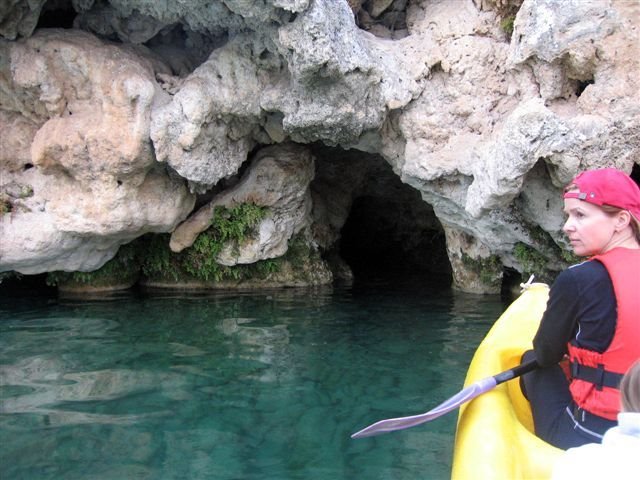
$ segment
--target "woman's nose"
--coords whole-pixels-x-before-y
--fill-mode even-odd
[[[567,219],[562,228],[562,229],[564,232],[568,232],[574,229],[573,223],[572,222],[570,218],[568,219]]]

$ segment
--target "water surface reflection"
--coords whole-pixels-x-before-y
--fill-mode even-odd
[[[39,304],[0,298],[0,443],[0,477],[5,478],[355,479],[449,478],[455,414],[408,431],[355,441],[350,434],[375,420],[425,411],[459,390],[473,350],[502,308],[499,298],[469,296],[414,286],[379,284],[365,288],[313,291],[294,290],[237,294],[152,294],[117,296],[104,301],[63,300]]]

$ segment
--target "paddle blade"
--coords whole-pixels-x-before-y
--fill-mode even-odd
[[[379,421],[351,435],[351,438],[362,438],[413,427],[432,420],[441,416],[457,408],[461,405],[486,392],[494,388],[497,384],[494,377],[488,377],[472,384],[462,390],[455,395],[428,412],[418,415],[388,419]]]

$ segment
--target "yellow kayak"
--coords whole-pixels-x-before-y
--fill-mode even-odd
[[[453,459],[452,480],[483,479],[509,480],[516,479],[531,479],[540,480],[549,478],[554,464],[562,450],[554,447],[535,436],[533,432],[533,422],[529,404],[520,391],[518,378],[502,384],[462,406],[459,413]],[[532,348],[532,341],[545,308],[549,289],[546,284],[534,283],[501,315],[479,346],[471,362],[465,382],[465,386],[483,378],[492,376],[519,365],[521,356],[524,351]]]

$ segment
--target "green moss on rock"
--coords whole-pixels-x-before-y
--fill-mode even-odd
[[[105,290],[131,287],[143,275],[148,285],[179,286],[195,286],[205,288],[231,288],[235,286],[297,286],[330,283],[331,274],[317,249],[313,248],[302,233],[290,238],[287,252],[281,257],[263,260],[250,264],[241,264],[230,266],[219,264],[216,260],[222,249],[231,245],[236,248],[256,234],[256,228],[268,212],[268,208],[250,204],[241,204],[230,208],[220,206],[215,208],[211,227],[200,234],[192,246],[178,253],[169,249],[170,234],[148,234],[127,245],[122,246],[115,257],[98,270],[91,272],[49,272],[46,282],[63,290]]]
[[[54,271],[47,274],[46,283],[51,286],[56,286],[62,290],[97,289],[95,290],[107,289],[128,288],[135,284],[139,277],[141,265],[140,255],[141,241],[135,241],[128,244],[121,246],[114,258],[110,260],[97,270],[89,272],[74,272]]]
[[[487,257],[473,258],[465,253],[462,253],[461,259],[464,266],[477,274],[481,282],[486,285],[495,285],[500,282],[502,275],[502,264],[498,256],[494,255],[491,255]]]
[[[547,264],[547,258],[539,252],[533,248],[519,241],[514,247],[513,254],[514,256],[522,266],[525,272],[536,275],[538,277],[548,277]]]
[[[514,27],[515,15],[511,15],[506,17],[501,20],[500,25],[501,28],[510,39],[514,29]]]
[[[252,274],[259,274],[274,268],[268,262],[264,265],[250,267],[245,265],[227,266],[219,264],[216,259],[225,245],[232,243],[237,248],[245,240],[255,234],[255,228],[268,212],[267,207],[246,203],[229,208],[221,206],[215,207],[211,226],[200,234],[192,246],[179,253],[172,252],[169,248],[169,235],[156,235],[150,241],[148,251],[142,266],[143,272],[148,278],[179,283],[192,281],[215,282],[226,280],[240,280]]]

